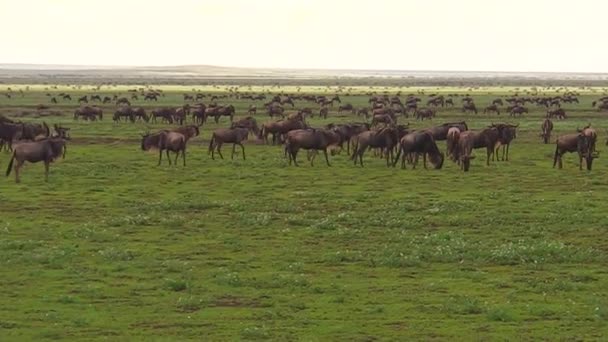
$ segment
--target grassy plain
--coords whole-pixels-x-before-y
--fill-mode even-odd
[[[206,143],[213,128],[227,125],[227,120],[205,125],[202,136],[190,141],[187,167],[156,166],[157,155],[139,150],[139,134],[147,128],[144,124],[111,123],[111,106],[106,106],[104,122],[72,122],[75,100],[52,106],[63,115],[33,118],[35,104],[48,103],[47,93],[91,94],[91,87],[47,89],[45,85],[32,85],[23,97],[4,98],[7,85],[0,85],[0,113],[25,120],[61,123],[72,128],[73,143],[69,144],[67,158],[51,166],[50,183],[44,183],[42,164],[29,165],[23,171],[21,184],[15,184],[13,178],[4,179],[0,188],[0,340],[28,339],[193,340],[406,340],[606,340],[608,333],[608,170],[608,160],[600,155],[592,172],[579,171],[573,155],[567,155],[563,171],[551,168],[554,145],[542,145],[538,133],[544,112],[533,106],[530,115],[509,121],[521,123],[509,162],[494,162],[487,168],[479,151],[468,175],[448,161],[441,171],[388,168],[368,152],[365,168],[354,167],[345,154],[332,157],[332,168],[319,161],[313,168],[302,160],[300,168],[288,166],[279,147],[247,144],[247,160],[211,160],[206,153]],[[589,122],[600,129],[600,149],[604,149],[606,118],[589,105],[603,91],[571,89],[582,92],[580,105],[565,105],[570,118],[556,123],[556,134],[569,132]],[[496,115],[464,115],[457,109],[446,109],[433,122],[409,122],[416,128],[463,118],[475,129],[500,120]],[[497,96],[515,93],[515,88],[426,88],[425,92],[472,93],[479,108]],[[155,104],[136,102],[145,106],[180,105],[182,92],[192,93],[191,87],[165,86],[166,96]],[[368,88],[356,88],[341,99],[358,107],[366,104]],[[333,111],[328,119],[311,118],[312,125],[363,120]],[[242,117],[250,100],[222,99],[218,102],[235,104]],[[110,95],[133,87],[103,87],[95,93]],[[337,89],[302,87],[301,93],[334,93]],[[250,91],[296,92],[296,88],[254,88]],[[226,93],[224,88],[196,87],[206,93]],[[4,172],[10,155],[2,152],[0,167]],[[394,92],[399,89],[377,87],[371,90]],[[296,107],[315,106],[298,101]],[[419,89],[402,89],[403,95]],[[268,120],[261,112],[258,121]]]

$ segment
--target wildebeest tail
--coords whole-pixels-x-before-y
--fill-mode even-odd
[[[15,160],[15,152],[13,152],[6,172],[6,173],[7,178],[10,174],[12,169],[14,158]]]
[[[555,168],[555,164],[556,166],[559,150],[559,146],[556,140],[556,148],[554,156],[554,164],[553,164]]]

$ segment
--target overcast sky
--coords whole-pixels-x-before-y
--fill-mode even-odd
[[[431,70],[608,72],[608,0],[557,1],[553,0],[232,0],[0,0],[0,63],[92,64],[97,65],[169,65],[200,64],[252,67],[385,69]]]

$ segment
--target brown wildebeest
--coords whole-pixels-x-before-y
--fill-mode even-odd
[[[60,126],[56,124],[53,125],[55,133],[52,137],[55,138],[60,138],[65,140],[69,140],[71,139],[69,134],[70,128]]]
[[[1,141],[0,149],[5,146],[10,151],[12,151],[13,142],[20,139],[23,131],[23,123],[0,122],[0,143]]]
[[[323,150],[327,165],[331,166],[328,159],[327,149],[331,145],[335,145],[339,144],[341,139],[339,134],[334,129],[300,129],[291,131],[286,134],[285,153],[289,158],[289,165],[293,162],[295,166],[298,166],[297,159],[297,154],[299,149],[314,150]],[[314,154],[310,159],[312,167],[314,164]]]
[[[249,131],[256,137],[260,136],[259,135],[259,128],[256,119],[251,116],[247,116],[247,117],[242,118],[235,121],[231,124],[231,128],[240,127],[249,129]]]
[[[436,116],[436,112],[434,109],[428,108],[422,108],[417,110],[415,115],[417,120],[431,119]]]
[[[352,104],[348,103],[341,105],[338,107],[338,113],[340,113],[343,111],[349,111],[353,113],[351,114],[355,114],[355,109]]]
[[[588,124],[587,126],[583,127],[583,129],[582,130],[577,128],[577,132],[581,132],[582,133],[590,139],[591,152],[595,152],[596,151],[597,131]]]
[[[152,111],[151,120],[151,121],[155,123],[158,116],[159,117],[163,120],[171,124],[175,120],[173,120],[175,112],[175,109],[171,108],[159,108],[157,109]]]
[[[102,120],[103,116],[103,112],[102,109],[96,106],[85,106],[83,107],[77,108],[74,113],[74,120],[76,120],[80,117],[82,117],[86,120],[90,120],[92,121],[96,119]]]
[[[176,132],[181,134],[185,136],[186,143],[192,138],[198,136],[200,133],[199,126],[195,125],[186,125],[188,126],[183,126],[169,130],[166,131]]]
[[[390,127],[385,127],[378,130],[369,131],[365,131],[357,135],[354,139],[353,153],[351,158],[356,166],[357,164],[357,158],[359,158],[359,163],[363,168],[362,156],[368,147],[375,148],[382,148],[387,150],[386,159],[387,166],[390,166],[390,162],[393,157],[393,149],[399,141],[399,138],[397,128],[388,126]]]
[[[131,104],[129,100],[125,97],[121,97],[123,98],[118,98],[116,101],[116,105],[123,105],[130,106]]]
[[[308,127],[303,121],[299,120],[279,120],[279,121],[267,123],[263,124],[261,128],[259,138],[262,139],[268,144],[268,135],[272,133],[272,145],[282,141],[281,137],[285,134],[292,130],[299,129],[304,129]]]
[[[474,112],[476,115],[478,112],[478,111],[474,103],[472,102],[465,101],[463,104],[462,111],[464,113],[470,112]]]
[[[446,108],[447,106],[452,107],[454,106],[454,103],[452,98],[448,98],[445,100],[445,104]]]
[[[582,170],[582,162],[584,158],[586,162],[587,170],[591,170],[593,159],[598,157],[598,153],[592,150],[592,146],[591,137],[586,135],[582,132],[577,132],[579,133],[560,136],[556,141],[556,147],[553,165],[554,169],[557,163],[560,170],[563,166],[562,161],[562,156],[567,152],[577,152],[579,157],[579,170]]]
[[[491,104],[484,108],[484,109],[483,113],[486,114],[489,112],[494,112],[498,115],[500,115],[500,111],[496,104]]]
[[[367,123],[349,123],[345,124],[337,124],[339,125],[332,124],[328,124],[325,129],[332,129],[339,134],[342,139],[339,144],[340,148],[342,148],[345,141],[347,144],[347,154],[351,155],[350,154],[350,149],[351,141],[354,137],[363,132],[370,130],[370,125]]]
[[[453,161],[457,161],[455,155],[456,157],[457,153],[456,150],[458,145],[458,141],[461,131],[458,127],[451,127],[448,129],[446,142],[447,144],[447,148],[446,152],[448,157],[450,157]]]
[[[50,130],[45,121],[41,124],[35,123],[21,123],[22,130],[20,138],[22,140],[39,140],[50,137]]]
[[[492,105],[493,105],[497,106],[495,105],[503,106],[504,104],[502,99],[498,98],[497,98],[492,101]]]
[[[255,115],[257,111],[257,109],[256,105],[250,105],[248,109],[248,115]]]
[[[109,97],[107,96],[106,95],[103,99],[102,103],[105,104],[109,103],[113,100]]]
[[[175,109],[173,116],[174,121],[181,125],[183,125],[186,119],[186,116],[190,114],[190,104],[186,104],[183,106]]]
[[[169,155],[169,151],[175,152],[175,159],[174,164],[177,164],[177,160],[180,153],[181,152],[183,160],[183,166],[187,165],[185,156],[187,140],[183,134],[177,132],[167,131],[161,131],[154,134],[146,134],[142,136],[141,147],[142,151],[147,151],[151,149],[159,149],[159,158],[158,165],[161,165],[163,149],[165,152],[170,166],[171,164],[171,160]]]
[[[369,116],[369,112],[368,108],[361,108],[356,112],[358,116],[363,115],[367,120],[368,114]]]
[[[376,126],[382,123],[386,125],[393,125],[396,123],[395,119],[392,115],[388,114],[377,114],[372,117],[371,126]]]
[[[267,112],[270,117],[279,116],[284,117],[283,111],[284,113],[284,108],[279,104],[270,104],[265,108],[267,108]]]
[[[557,108],[555,109],[549,109],[548,108],[546,117],[548,118],[555,117],[559,119],[564,119],[566,118],[566,114],[564,109],[562,108]]]
[[[236,127],[232,128],[220,128],[215,130],[212,135],[208,150],[214,160],[214,154],[216,149],[222,160],[223,156],[221,153],[221,147],[223,143],[232,143],[233,147],[231,157],[232,160],[236,152],[236,145],[239,145],[241,147],[242,151],[243,160],[245,160],[245,150],[242,141],[246,140],[249,133],[249,129],[245,127]]]
[[[468,130],[468,126],[464,120],[459,122],[451,122],[436,126],[426,129],[426,131],[432,134],[434,140],[439,141],[446,140],[449,129],[453,127],[457,127],[461,132]]]
[[[329,110],[327,107],[321,107],[319,111],[319,116],[322,118],[327,119],[328,114]]]
[[[528,113],[528,109],[525,107],[518,105],[514,106],[509,112],[509,115],[512,116],[520,116],[524,114],[522,113]]]
[[[434,139],[430,133],[425,131],[417,131],[404,135],[400,140],[400,148],[393,162],[393,168],[398,161],[400,156],[402,155],[401,164],[402,169],[405,169],[406,156],[411,153],[415,153],[416,154],[413,165],[413,169],[417,165],[419,154],[423,154],[423,165],[426,170],[427,168],[427,154],[431,162],[434,165],[435,169],[441,169],[444,161],[444,155],[439,150]]]
[[[206,114],[208,115],[206,116],[214,116],[214,120],[217,124],[218,123],[221,116],[229,116],[230,118],[230,122],[232,122],[234,117],[235,112],[235,108],[232,104],[227,106],[221,106],[213,108],[208,109]]]
[[[26,161],[33,163],[43,161],[45,166],[45,181],[48,182],[49,165],[62,154],[64,159],[65,157],[66,147],[65,140],[58,138],[48,138],[43,140],[31,142],[23,142],[16,144],[6,172],[6,176],[9,176],[15,160],[17,162],[14,166],[16,180],[16,184],[20,182],[19,173],[20,169]]]
[[[510,144],[516,137],[516,130],[519,124],[515,125],[509,124],[492,124],[489,128],[496,127],[499,132],[499,136],[495,151],[493,155],[493,161],[495,155],[497,161],[502,160],[500,161],[505,161],[505,153],[507,162],[509,159],[509,150]],[[499,159],[498,153],[501,146],[502,148],[502,159]]]
[[[192,113],[192,121],[198,124],[202,124],[205,123],[207,118],[206,111],[207,107],[203,104],[201,103],[197,105],[196,105],[194,109],[191,113]]]
[[[121,118],[125,118],[133,123],[134,121],[135,123],[135,115],[134,110],[130,107],[119,107],[115,112],[113,116],[113,121],[118,122],[119,122]]]
[[[85,96],[80,97],[78,100],[79,103],[84,102],[84,103],[88,103],[89,102],[88,99],[87,95],[83,95]]]
[[[551,120],[547,118],[543,122],[541,128],[541,132],[540,136],[542,137],[544,143],[547,144],[549,143],[552,130],[553,130],[553,124]]]
[[[459,155],[454,155],[455,159],[459,160],[464,171],[468,171],[470,159],[473,159],[472,152],[473,149],[481,148],[485,147],[487,154],[486,165],[489,166],[490,158],[495,152],[495,148],[498,142],[500,133],[497,127],[490,127],[479,131],[465,131],[460,133],[458,140],[458,147],[455,152]]]

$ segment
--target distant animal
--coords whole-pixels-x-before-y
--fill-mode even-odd
[[[233,147],[231,157],[232,160],[236,152],[236,145],[239,145],[241,147],[243,160],[245,160],[245,150],[242,142],[248,138],[249,129],[245,127],[236,127],[232,128],[220,128],[213,131],[209,146],[209,152],[214,160],[215,151],[217,151],[221,159],[223,159],[223,156],[221,152],[221,146],[225,143],[232,143]]]
[[[441,169],[444,161],[444,155],[439,150],[435,141],[430,133],[425,131],[416,131],[403,136],[400,140],[398,153],[393,162],[393,166],[395,166],[401,155],[401,167],[405,169],[406,156],[414,152],[415,156],[413,167],[414,169],[417,164],[419,155],[423,154],[423,165],[426,170],[427,166],[427,155],[436,169]]]
[[[484,109],[484,114],[488,113],[489,112],[494,112],[498,115],[500,115],[500,111],[496,104],[493,104],[495,103],[489,105],[485,108]]]
[[[171,164],[171,160],[169,155],[169,151],[175,152],[175,159],[174,164],[177,164],[177,160],[180,153],[181,153],[183,161],[183,166],[186,166],[186,155],[185,157],[187,141],[186,137],[181,133],[169,131],[161,131],[150,135],[149,133],[142,135],[141,148],[143,151],[147,151],[151,149],[159,149],[159,158],[158,165],[161,165],[163,151],[166,151],[166,156],[170,166]]]
[[[541,132],[540,136],[542,137],[544,144],[548,144],[550,140],[552,129],[553,131],[553,124],[551,120],[547,118],[543,122],[541,126]]]

